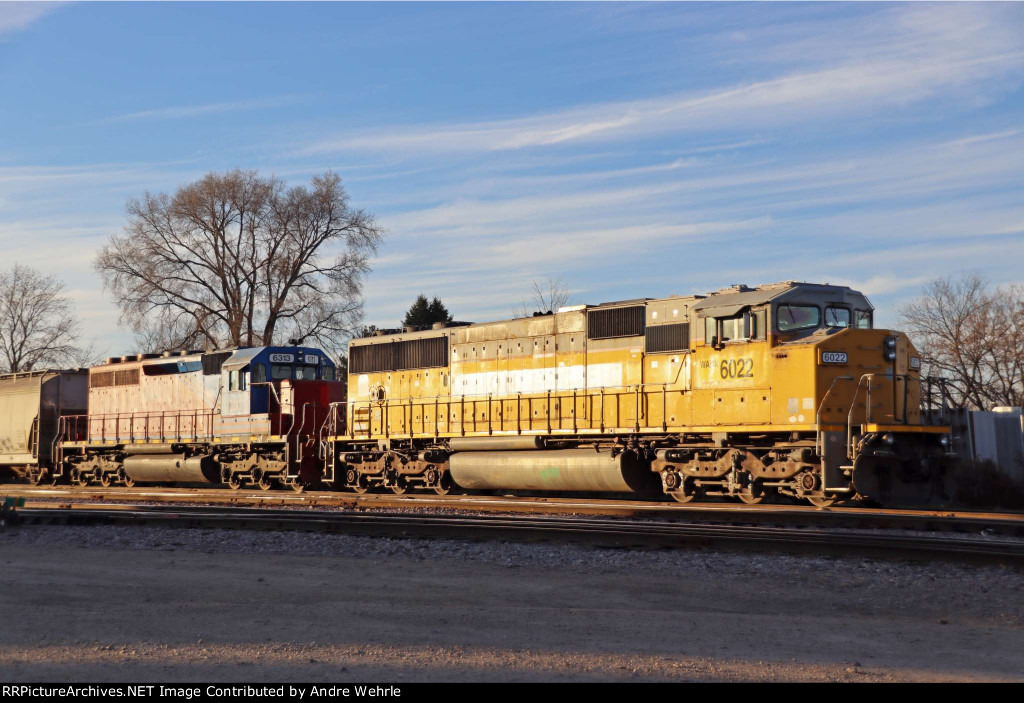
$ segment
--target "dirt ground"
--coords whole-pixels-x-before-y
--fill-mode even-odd
[[[702,552],[631,553],[554,545],[514,545],[322,537],[312,549],[309,535],[146,529],[142,537],[126,528],[24,527],[0,531],[0,681],[17,681],[519,681],[627,680],[976,681],[1024,681],[1024,573],[1008,569]]]

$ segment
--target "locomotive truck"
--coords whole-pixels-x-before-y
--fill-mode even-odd
[[[920,356],[908,337],[896,331],[873,328],[873,307],[864,295],[847,287],[788,281],[759,287],[736,286],[705,295],[578,305],[521,319],[384,334],[350,341],[347,402],[333,405],[324,470],[339,483],[359,493],[379,486],[401,494],[413,488],[446,493],[456,485],[469,490],[663,492],[683,503],[715,495],[757,504],[775,493],[822,506],[844,499],[924,499],[943,490],[941,476],[950,427],[930,422],[920,403],[933,397],[921,376]]]

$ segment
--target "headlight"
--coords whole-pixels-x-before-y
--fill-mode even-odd
[[[888,350],[887,352],[886,350],[885,358],[890,361],[892,361],[896,359],[896,352],[893,350]]]
[[[885,346],[890,349],[895,349],[896,345],[896,338],[891,336],[885,338]]]
[[[895,441],[895,437],[891,434],[885,434],[882,439],[885,444],[890,446],[894,445]]]
[[[948,435],[942,435],[939,440],[941,445],[942,446],[947,448],[950,443],[950,439]]]

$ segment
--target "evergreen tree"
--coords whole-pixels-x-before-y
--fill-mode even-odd
[[[437,322],[451,322],[453,318],[446,307],[440,299],[435,297],[429,302],[425,295],[420,294],[407,312],[403,321],[403,325],[418,328],[428,328]]]
[[[454,319],[447,308],[439,298],[434,297],[429,305],[428,310],[429,315],[432,321],[431,324],[435,322],[440,322],[449,323]]]

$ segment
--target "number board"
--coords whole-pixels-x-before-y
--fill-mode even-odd
[[[269,356],[270,361],[273,363],[290,363],[294,362],[294,354],[275,353],[271,353]]]
[[[848,361],[848,354],[845,352],[822,352],[822,363],[837,364],[846,364]]]

